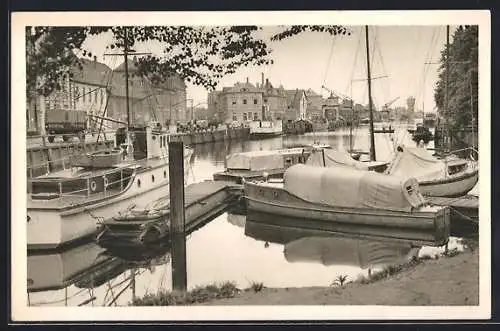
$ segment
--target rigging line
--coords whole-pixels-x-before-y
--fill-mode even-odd
[[[440,29],[438,28],[434,28],[429,47],[425,56],[424,61],[422,72],[423,72],[422,76],[420,77],[420,81],[418,86],[417,89],[417,97],[420,97],[421,91],[425,83],[425,78],[429,69],[429,67],[425,62],[429,61],[430,58],[433,50],[438,39],[436,38],[438,37],[436,33]]]
[[[422,81],[422,85],[420,90],[419,97],[423,100],[425,100],[425,87],[426,89],[425,82],[429,73],[430,69],[430,65],[426,65],[425,67],[424,76]],[[439,45],[438,42],[441,31],[442,30],[438,28],[437,33],[435,37],[435,39],[431,46],[429,50],[428,61],[432,60],[432,56],[436,47]]]
[[[413,89],[414,90],[416,94],[416,98],[419,98],[420,92],[421,89],[424,83],[423,82],[426,72],[427,68],[428,69],[426,64],[425,63],[429,57],[430,50],[430,46],[434,43],[436,30],[434,27],[431,37],[431,39],[429,45],[429,47],[424,57],[424,62],[423,66],[421,70],[421,75],[419,76],[419,80],[417,84]]]
[[[377,46],[376,49],[377,49],[377,53],[379,58],[382,70],[382,75],[388,75],[383,58],[383,57],[379,40],[377,38],[375,41]],[[390,95],[390,86],[389,84],[385,85],[387,86],[387,90],[384,89],[384,85],[381,83],[382,94],[386,94],[383,92],[387,91],[387,93],[384,97],[386,101],[389,101]],[[378,32],[378,27],[376,29]]]
[[[333,56],[333,52],[336,39],[335,37],[332,37],[332,41],[328,58],[324,75],[323,81],[323,85],[326,85],[326,79],[330,68],[332,56]]]
[[[361,29],[360,32],[358,34],[358,40],[355,52],[354,59],[351,72],[350,79],[347,84],[346,90],[345,90],[347,95],[348,90],[350,90],[350,95],[352,99],[352,82],[354,77],[354,73],[356,66],[359,50],[361,43],[361,37],[362,33]]]

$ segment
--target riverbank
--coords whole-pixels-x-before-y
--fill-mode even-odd
[[[370,278],[360,278],[346,284],[340,284],[338,275],[332,275],[332,281],[337,281],[329,287],[275,288],[266,288],[265,284],[254,282],[250,288],[243,290],[239,290],[231,283],[226,283],[219,287],[212,285],[207,286],[205,290],[200,287],[185,294],[178,294],[166,293],[153,295],[136,301],[133,305],[164,305],[168,304],[181,305],[396,305],[400,306],[407,305],[479,305],[479,250],[474,247],[461,252],[453,251],[435,256],[425,256],[404,265],[386,268],[381,271],[372,274]]]

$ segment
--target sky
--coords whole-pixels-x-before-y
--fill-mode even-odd
[[[326,97],[330,94],[322,89],[322,85],[353,98],[356,103],[368,104],[367,84],[365,31],[363,26],[347,26],[352,35],[332,36],[326,33],[308,32],[277,42],[271,42],[268,37],[283,28],[278,26],[264,26],[258,35],[267,41],[273,51],[271,55],[275,63],[268,66],[243,67],[233,74],[223,78],[217,87],[218,91],[224,86],[231,86],[238,82],[244,82],[248,78],[251,83],[261,82],[261,72],[276,87],[282,85],[286,89],[312,89]],[[412,96],[416,98],[416,108],[428,112],[434,111],[435,105],[433,95],[437,77],[438,64],[440,53],[446,42],[446,26],[389,26],[369,26],[369,41],[372,79],[372,97],[377,108],[399,97],[391,107],[405,106],[407,97]],[[88,39],[83,45],[98,57],[98,61],[103,62],[112,68],[117,67],[122,61],[114,57],[104,56],[106,44],[112,39],[109,33]],[[187,99],[194,99],[194,104],[202,107],[206,105],[208,91],[201,87],[188,84],[187,91]],[[159,54],[160,48],[156,45],[150,44],[142,47],[138,45],[135,49],[139,52],[144,51]],[[450,39],[453,34],[454,27],[450,27]]]

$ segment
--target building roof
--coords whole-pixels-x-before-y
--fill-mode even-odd
[[[301,99],[301,95],[306,92],[305,91],[301,89],[297,89],[293,90],[284,90],[285,92],[286,97],[287,101],[287,106],[295,106],[299,104]]]
[[[77,63],[73,64],[70,69],[72,76],[73,81],[91,85],[101,86],[106,87],[111,73],[111,69],[105,64],[95,60],[91,60],[84,58],[79,58]]]
[[[164,89],[171,90],[186,90],[186,85],[183,79],[176,73],[171,73],[173,74],[168,77],[161,83],[159,83],[157,87]],[[127,60],[128,66],[128,72],[132,73],[137,71],[137,60]],[[113,70],[116,73],[124,73],[125,69],[125,61]]]

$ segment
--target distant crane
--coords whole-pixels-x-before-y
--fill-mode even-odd
[[[382,106],[382,111],[388,111],[389,106],[390,106],[396,101],[400,98],[399,96],[395,98],[394,99],[387,103]]]

